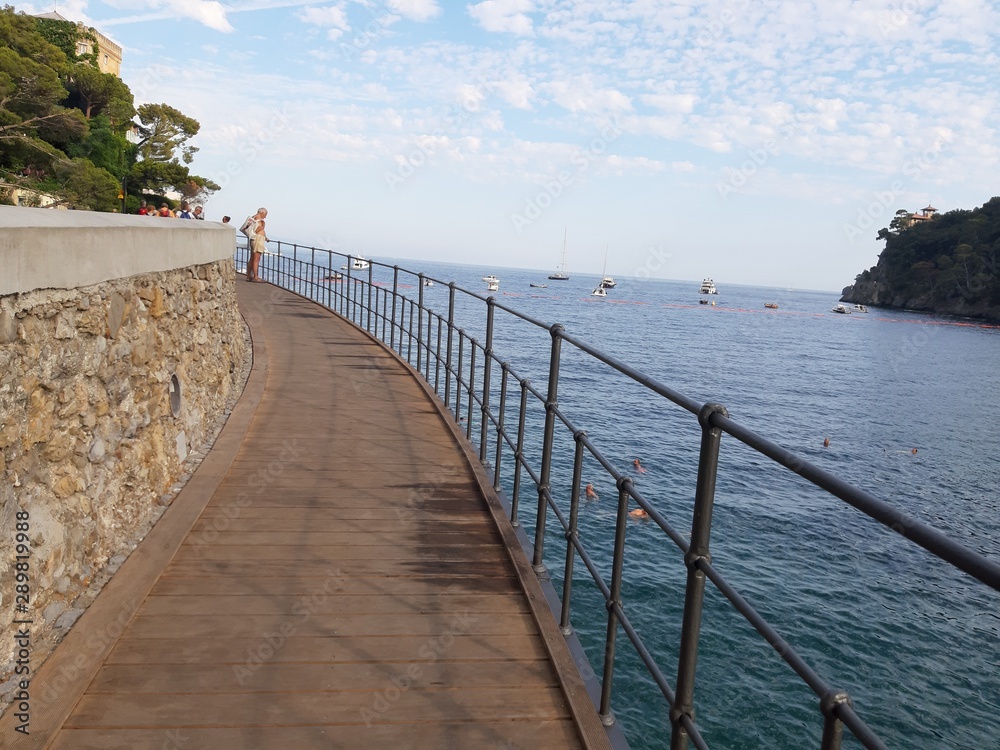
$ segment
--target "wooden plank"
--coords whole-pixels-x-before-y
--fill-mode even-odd
[[[302,637],[294,635],[269,643],[260,637],[246,638],[209,636],[194,638],[174,638],[140,639],[127,635],[120,639],[104,664],[186,664],[190,663],[251,664],[267,659],[273,663],[293,662],[323,663],[369,661],[435,661],[446,648],[450,658],[457,660],[533,660],[545,657],[547,653],[538,639],[521,635],[480,635],[458,634],[438,642],[423,636],[399,635],[388,636],[316,637]]]
[[[112,699],[102,694],[84,695],[65,725],[71,728],[113,727],[211,727],[215,726],[286,727],[310,724],[351,724],[364,726],[366,718],[395,723],[458,721],[463,722],[536,719],[560,719],[567,716],[565,699],[559,688],[526,686],[483,689],[414,689],[391,691],[391,685],[379,691],[345,691],[334,693],[257,693],[251,697],[242,693],[158,695],[115,695]]]
[[[131,638],[205,637],[223,633],[230,637],[259,637],[282,632],[298,636],[399,635],[418,635],[434,638],[461,633],[480,635],[532,635],[537,633],[537,627],[531,616],[516,613],[488,614],[463,613],[409,614],[389,618],[382,615],[310,615],[308,611],[294,615],[250,615],[242,616],[206,615],[192,616],[181,619],[171,616],[135,616],[125,633]]]
[[[272,561],[264,565],[256,561],[219,561],[191,559],[170,564],[164,575],[193,576],[197,575],[212,576],[276,577],[290,578],[309,577],[341,577],[346,574],[364,576],[419,576],[438,575],[442,577],[507,577],[511,573],[494,565],[477,561],[403,560],[373,560],[331,561],[313,560],[291,561],[284,560]]]
[[[445,648],[442,657],[433,661],[372,661],[329,664],[257,662],[250,664],[159,664],[155,670],[142,665],[104,665],[88,688],[88,695],[109,694],[121,695],[158,694],[181,695],[185,694],[342,692],[347,691],[381,691],[401,681],[416,689],[445,686],[456,689],[516,688],[525,685],[558,687],[558,679],[548,660],[534,661],[448,661],[449,651]]]
[[[443,579],[439,576],[379,577],[352,575],[331,578],[301,577],[288,578],[268,577],[196,577],[162,576],[150,593],[156,596],[288,595],[293,596],[335,591],[340,596],[420,597],[436,594],[449,595],[465,593],[476,594],[496,593],[501,594],[522,593],[514,575],[454,579]]]
[[[336,614],[347,612],[357,615],[365,614],[396,615],[411,613],[420,614],[466,612],[475,614],[494,613],[528,613],[529,609],[522,596],[515,594],[501,595],[494,592],[478,593],[453,593],[389,595],[372,596],[364,594],[344,596],[337,592],[331,594],[319,588],[314,594],[297,596],[275,595],[255,595],[233,596],[224,595],[148,596],[138,614],[143,616],[166,615],[180,616],[203,615],[288,615],[305,608],[315,615]]]
[[[174,564],[181,564],[189,560],[200,560],[254,562],[265,563],[290,560],[303,562],[322,561],[333,563],[360,561],[413,562],[429,561],[442,562],[472,562],[501,565],[508,561],[502,548],[480,545],[440,545],[436,547],[409,545],[337,545],[327,546],[291,544],[227,545],[217,544],[184,544],[174,557]]]
[[[481,748],[485,750],[570,747],[576,743],[575,727],[569,719],[486,721],[478,723],[434,721],[414,723],[300,726],[270,727],[238,727],[165,729],[160,727],[144,729],[66,729],[50,750],[134,750],[138,748],[211,748],[215,750],[230,748],[293,748],[297,750],[355,750],[374,747],[397,748]]]

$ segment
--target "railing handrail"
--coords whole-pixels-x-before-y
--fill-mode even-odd
[[[481,415],[480,460],[487,465],[487,424],[492,426],[497,441],[494,486],[499,490],[502,444],[512,450],[515,460],[511,520],[516,526],[521,470],[525,470],[538,491],[533,567],[541,573],[548,513],[551,509],[567,541],[566,571],[572,571],[574,556],[578,554],[605,600],[609,617],[600,712],[606,724],[615,722],[610,710],[615,635],[620,624],[669,704],[674,731],[671,748],[683,750],[689,741],[699,748],[707,747],[693,719],[692,701],[704,585],[709,580],[817,695],[824,718],[823,750],[839,749],[844,725],[866,748],[885,748],[884,744],[854,711],[848,693],[831,688],[710,562],[709,541],[720,437],[724,433],[823,490],[995,590],[1000,592],[1000,565],[884,501],[813,464],[734,420],[720,404],[701,404],[565,331],[561,324],[547,324],[495,299],[424,274],[367,258],[367,279],[351,276],[355,254],[278,242],[276,280],[281,286],[291,275],[280,266],[282,256],[297,264],[310,266],[309,277],[291,276],[319,294],[312,269],[331,270],[334,256],[346,259],[346,283],[341,290],[326,289],[327,307],[363,328],[377,334],[381,320],[382,340],[401,355],[412,364],[412,347],[416,341],[416,370],[430,383],[430,360],[435,357],[435,392],[442,364],[445,377],[443,401],[459,422],[466,418],[466,435],[471,441],[474,405]],[[566,415],[556,400],[562,341],[601,362],[654,393],[697,416],[703,432],[691,538],[689,543]],[[619,595],[625,540],[625,513],[630,499],[635,501],[682,552],[689,572],[676,694],[629,620]],[[614,480],[620,493],[611,584],[605,581],[576,533],[579,470],[584,448]],[[549,333],[552,340],[546,393],[541,393],[493,351],[494,312],[498,309]],[[570,513],[567,517],[558,506],[549,486],[554,429],[557,422],[572,434],[577,447]],[[529,394],[545,407],[541,469],[537,472],[523,455],[525,404]],[[455,292],[484,303],[488,309],[485,342],[475,340],[455,323]],[[505,426],[506,388],[511,378],[520,386],[521,398],[516,439]],[[424,306],[424,283],[429,280],[449,288],[448,316]],[[503,373],[500,415],[490,411],[490,374],[495,363]],[[392,312],[388,307],[389,290],[372,282],[374,266],[392,271]],[[415,277],[419,286],[417,302],[400,290],[400,273]],[[482,396],[476,390],[476,352],[483,354]],[[562,620],[564,632],[570,631],[567,574]],[[437,348],[430,348],[433,321],[438,321]],[[315,253],[327,253],[327,266],[315,266]],[[442,363],[442,329],[447,328],[447,354]],[[466,417],[461,414],[463,388],[468,396]],[[298,258],[299,251],[311,252],[311,264]],[[368,307],[357,301],[367,286]],[[281,256],[282,245],[291,245],[293,255]],[[452,379],[455,385],[454,409],[450,401]],[[422,339],[424,318],[427,322],[427,340]],[[458,335],[457,361],[452,338]],[[367,310],[365,325],[356,320]],[[416,306],[417,332],[412,329]],[[468,364],[463,348],[469,342]],[[356,284],[363,288],[353,295]]]

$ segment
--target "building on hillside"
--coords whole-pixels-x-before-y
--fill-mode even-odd
[[[918,212],[920,213],[911,213],[906,216],[906,227],[908,228],[918,223],[932,220],[938,209],[937,209],[929,205]]]
[[[94,28],[85,26],[82,22],[75,22],[82,32],[90,32],[96,40],[97,46],[97,66],[100,71],[120,77],[123,51],[121,46]],[[92,53],[93,42],[89,35],[82,33],[77,38],[76,54],[81,57]],[[36,15],[35,17],[63,21],[71,22],[56,11]]]

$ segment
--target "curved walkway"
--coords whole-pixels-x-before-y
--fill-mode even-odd
[[[512,748],[606,747],[608,742],[540,591],[472,452],[423,386],[391,352],[328,311],[273,286],[239,283],[239,298],[254,337],[255,361],[248,388],[204,464],[33,680],[32,737],[22,739],[1,722],[3,746],[68,748],[370,748]]]

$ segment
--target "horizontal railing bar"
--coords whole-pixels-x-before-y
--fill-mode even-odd
[[[712,413],[711,419],[712,424],[746,445],[763,454],[814,484],[846,502],[900,535],[912,541],[996,590],[1000,592],[1000,564],[963,546],[944,534],[919,521],[903,511],[846,482],[749,429],[718,413]]]
[[[601,361],[640,384],[680,406],[695,415],[698,414],[703,404],[693,399],[687,397],[634,368],[578,339],[569,334],[561,333],[562,338],[584,352]]]

